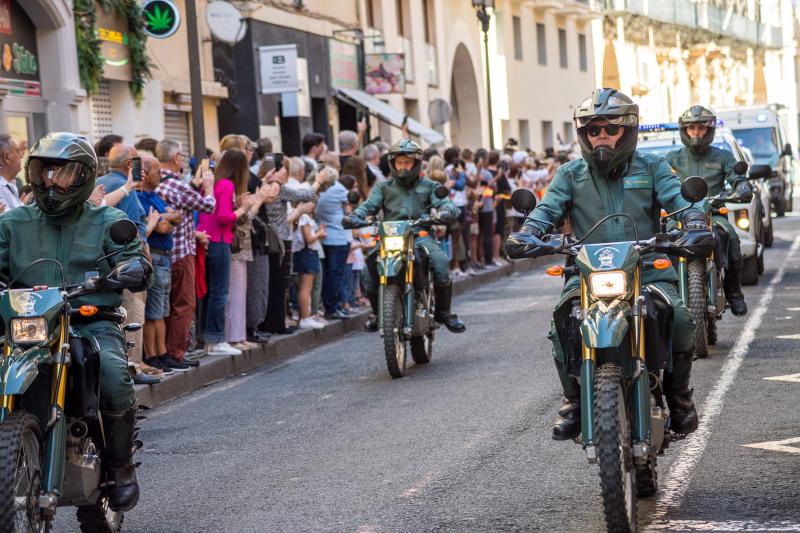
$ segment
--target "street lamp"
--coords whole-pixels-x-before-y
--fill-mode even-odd
[[[489,141],[490,149],[494,150],[493,120],[490,73],[489,62],[489,53],[488,34],[491,18],[487,11],[489,8],[494,10],[495,4],[495,0],[472,0],[472,5],[476,10],[476,14],[480,22],[484,37],[484,47],[486,70],[486,83],[488,112],[489,132]]]

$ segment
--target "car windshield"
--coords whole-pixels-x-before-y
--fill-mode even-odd
[[[733,132],[739,144],[750,149],[756,163],[773,165],[779,153],[776,136],[776,130],[771,127],[738,129]]]

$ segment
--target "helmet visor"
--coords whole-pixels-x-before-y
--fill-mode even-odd
[[[687,127],[694,124],[707,127],[712,128],[716,127],[716,119],[709,119],[703,118],[701,119],[694,119],[696,120],[688,119],[683,119],[680,124],[681,127]]]
[[[32,158],[28,164],[28,179],[33,186],[48,188],[55,187],[63,192],[68,192],[82,185],[86,178],[86,173],[83,171],[84,167],[82,163],[75,161],[69,161],[53,159],[46,159]]]
[[[628,114],[624,115],[593,115],[582,117],[575,117],[576,128],[580,128],[585,127],[595,121],[606,121],[610,124],[614,125],[632,127],[638,127],[638,119],[637,115]]]

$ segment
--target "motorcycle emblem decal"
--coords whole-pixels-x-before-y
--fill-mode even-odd
[[[27,291],[9,291],[10,304],[13,310],[22,316],[30,316],[36,314],[35,308],[36,300],[41,298],[41,295],[35,292]]]
[[[605,247],[595,252],[595,254],[600,262],[599,268],[613,268],[613,261],[615,257],[615,252],[619,252],[616,248]]]

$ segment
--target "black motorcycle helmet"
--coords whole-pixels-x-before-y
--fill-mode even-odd
[[[679,118],[680,137],[683,144],[695,155],[701,155],[707,152],[709,147],[713,141],[716,125],[716,116],[712,111],[700,105],[693,105],[682,114]],[[693,138],[688,135],[688,126],[691,124],[699,124],[707,126],[707,131],[704,136]]]
[[[420,146],[416,143],[408,139],[403,139],[390,148],[388,154],[388,161],[391,174],[394,179],[402,186],[406,188],[411,188],[420,177],[421,173],[422,156],[423,152]],[[394,162],[395,158],[400,155],[404,155],[413,158],[415,161],[414,166],[409,170],[398,171],[395,166]]]
[[[57,216],[66,214],[83,204],[90,196],[94,188],[97,168],[97,158],[92,146],[85,137],[67,132],[52,132],[39,140],[33,146],[25,166],[25,173],[32,188],[36,204],[46,215]]]
[[[574,113],[574,121],[582,154],[590,167],[603,176],[614,176],[617,170],[624,165],[636,149],[638,137],[638,124],[639,108],[628,96],[614,89],[603,88],[594,90],[591,95],[578,105]],[[609,124],[622,127],[624,132],[614,149],[603,147],[593,148],[588,138],[588,127],[593,121],[606,120]]]

